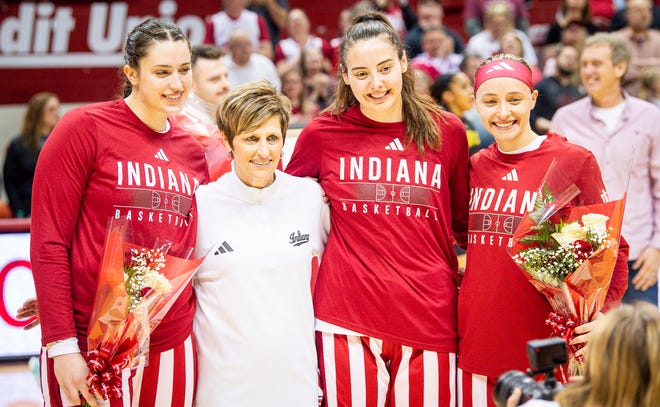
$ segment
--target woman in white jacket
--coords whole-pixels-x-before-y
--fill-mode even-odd
[[[218,125],[225,138],[226,147],[234,157],[233,170],[214,182],[199,188],[197,195],[200,222],[197,235],[198,246],[210,251],[195,280],[197,306],[194,328],[198,349],[199,378],[196,397],[197,406],[272,406],[291,407],[317,406],[319,394],[312,297],[314,263],[321,254],[329,229],[329,215],[319,185],[311,179],[297,178],[277,170],[281,155],[290,113],[290,102],[264,80],[238,87],[227,96],[218,110]]]

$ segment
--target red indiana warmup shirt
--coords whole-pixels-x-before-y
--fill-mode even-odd
[[[96,293],[98,270],[108,223],[111,218],[129,219],[135,235],[153,236],[174,242],[170,254],[177,254],[177,247],[194,247],[196,234],[196,211],[192,201],[196,186],[207,181],[206,163],[201,147],[192,137],[175,125],[166,133],[154,132],[135,116],[122,99],[78,108],[65,114],[45,143],[36,168],[31,229],[31,258],[40,312],[43,344],[69,337],[78,337],[80,349],[86,350],[87,328]],[[151,336],[151,349],[158,351],[166,350],[182,342],[191,332],[195,307],[192,289],[189,285]]]
[[[582,191],[570,204],[579,206],[603,202],[605,189],[597,162],[591,152],[569,142],[560,135],[550,133],[538,149],[520,154],[502,154],[494,144],[471,157],[470,164],[471,201],[466,271],[461,285],[459,297],[459,367],[465,371],[496,378],[509,369],[525,370],[528,366],[526,342],[533,339],[543,339],[551,336],[551,330],[544,322],[552,310],[548,302],[527,280],[523,272],[513,261],[507,251],[507,245],[524,214],[529,210],[533,210],[535,194],[552,160],[557,159],[555,171],[565,177],[567,186],[573,183]],[[614,274],[606,297],[605,310],[621,299],[627,287],[627,243],[621,238],[621,246]]]
[[[440,352],[456,352],[457,261],[453,247],[452,230],[459,241],[465,239],[468,203],[467,140],[463,123],[452,114],[443,114],[441,119],[442,148],[438,151],[427,148],[422,156],[413,142],[405,147],[406,133],[404,122],[382,123],[371,120],[362,114],[357,106],[352,106],[339,117],[325,113],[307,125],[299,137],[291,160],[286,169],[292,175],[317,177],[330,200],[332,226],[319,271],[314,300],[315,314],[320,320],[367,335],[395,343]]]

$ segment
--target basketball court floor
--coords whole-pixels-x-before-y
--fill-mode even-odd
[[[0,365],[0,407],[38,407],[43,405],[41,394],[37,379],[27,362],[2,362]]]

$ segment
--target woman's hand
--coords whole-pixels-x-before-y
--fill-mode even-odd
[[[600,320],[604,315],[602,312],[599,312],[593,321],[583,324],[575,328],[574,335],[570,341],[570,345],[577,346],[582,345],[582,347],[576,352],[576,356],[583,356],[586,354],[586,350],[587,346],[592,334],[593,329],[598,325]]]
[[[96,397],[90,393],[86,378],[89,372],[87,364],[85,360],[80,353],[72,353],[56,356],[53,359],[54,372],[61,390],[62,395],[70,405],[80,405],[80,395],[84,398],[90,406],[94,407],[98,405]]]
[[[23,319],[35,317],[35,319],[22,328],[25,330],[31,329],[40,324],[38,305],[36,298],[28,298],[17,311],[16,318],[19,319]]]

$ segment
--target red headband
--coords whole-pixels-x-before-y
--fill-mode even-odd
[[[522,63],[511,59],[497,59],[489,62],[478,69],[475,75],[474,91],[475,95],[479,87],[486,81],[494,78],[503,77],[516,79],[522,82],[532,90],[534,89],[531,72],[529,68]]]

